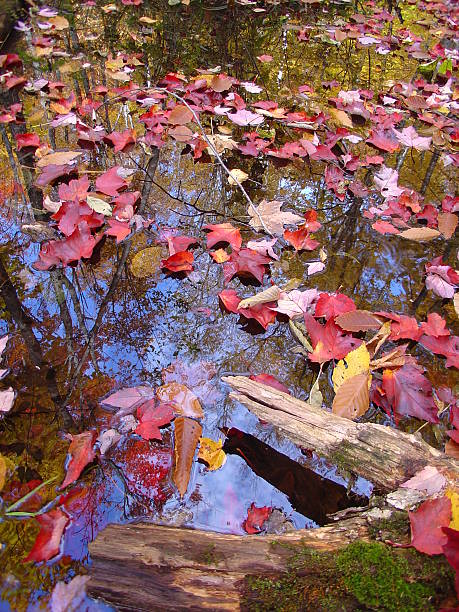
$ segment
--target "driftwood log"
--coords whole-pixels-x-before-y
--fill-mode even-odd
[[[409,532],[406,509],[423,500],[422,492],[397,487],[427,465],[435,466],[446,478],[450,486],[458,487],[459,462],[432,448],[419,437],[374,424],[360,424],[333,415],[265,385],[237,376],[222,379],[235,390],[230,395],[263,420],[273,424],[283,434],[302,447],[313,450],[341,468],[370,479],[385,497],[375,497],[368,507],[345,509],[330,517],[330,523],[317,529],[298,530],[281,535],[237,536],[150,524],[112,525],[105,529],[90,546],[92,565],[89,592],[108,601],[121,610],[237,610],[248,607],[246,597],[248,580],[252,577],[273,577],[285,575],[295,550],[306,550],[326,554],[343,549],[352,542],[367,542],[371,540],[408,542]]]

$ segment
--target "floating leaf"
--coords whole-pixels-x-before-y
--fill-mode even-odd
[[[261,532],[264,524],[269,517],[272,512],[272,507],[256,507],[254,501],[248,509],[247,517],[241,525],[248,534],[255,534]]]
[[[270,233],[279,236],[283,235],[284,225],[290,225],[300,223],[305,219],[294,213],[287,211],[281,211],[282,203],[277,201],[268,201],[264,200],[256,207],[249,206],[248,212],[251,218],[249,223],[254,229],[259,230],[264,229],[261,223],[260,218]]]
[[[256,305],[261,304],[267,303],[278,299],[281,292],[279,288],[275,284],[273,286],[256,294],[256,295],[243,299],[238,305],[238,309],[245,308],[249,308]]]
[[[176,382],[171,382],[157,388],[156,394],[159,400],[164,403],[172,406],[177,414],[188,417],[202,418],[204,415],[200,402],[194,393],[184,385]]]
[[[341,314],[335,318],[335,323],[345,331],[355,332],[373,330],[378,330],[383,322],[370,312],[365,310],[354,310],[352,311]]]
[[[112,210],[110,204],[104,200],[100,198],[95,197],[88,195],[86,201],[89,207],[96,212],[102,214],[106,216],[111,216]]]
[[[411,228],[407,230],[400,232],[399,236],[407,239],[419,242],[425,242],[433,240],[441,235],[439,231],[432,228],[426,227],[420,227],[418,228]]]
[[[341,385],[347,380],[357,375],[367,373],[369,372],[370,360],[370,355],[365,344],[362,344],[356,349],[348,353],[343,359],[339,361],[335,367],[332,375],[332,379],[335,392],[337,392]]]
[[[249,176],[247,173],[240,169],[233,169],[232,168],[231,173],[228,177],[228,183],[231,185],[236,185],[238,181],[240,183],[241,183],[247,180]]]
[[[451,238],[455,232],[456,228],[458,224],[458,218],[456,214],[448,212],[443,212],[438,214],[438,229],[444,236],[447,239]]]
[[[60,488],[62,489],[77,480],[85,466],[94,460],[95,456],[94,445],[97,434],[95,431],[88,431],[77,435],[71,436],[71,443],[68,450],[70,456],[70,460],[67,469],[66,476]]]
[[[371,381],[371,375],[368,373],[363,373],[352,377],[344,381],[338,389],[333,402],[332,409],[333,413],[348,419],[354,419],[365,414],[369,406],[369,388]]]
[[[15,393],[13,388],[9,387],[9,388],[0,392],[0,413],[6,413],[10,411],[13,406],[15,398]]]
[[[175,437],[174,452],[175,460],[172,478],[179,491],[181,497],[183,497],[187,490],[194,456],[199,440],[202,434],[202,426],[194,420],[186,417],[179,417],[175,419]]]
[[[63,166],[71,162],[81,156],[83,152],[67,151],[62,151],[58,152],[54,152],[47,155],[38,160],[36,166],[39,168],[43,168],[50,165],[57,166]]]
[[[226,453],[222,450],[223,444],[222,440],[215,441],[209,438],[200,438],[200,446],[198,454],[198,459],[206,463],[209,470],[214,471],[218,469],[224,465],[226,461]]]
[[[33,561],[37,562],[46,561],[56,556],[59,552],[61,538],[66,526],[69,521],[69,517],[59,508],[55,508],[44,514],[37,516],[36,519],[40,526],[40,530],[33,546],[25,561]]]

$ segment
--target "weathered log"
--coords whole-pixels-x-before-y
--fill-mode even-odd
[[[299,530],[278,536],[240,536],[147,524],[109,525],[89,546],[92,560],[91,577],[89,588],[90,593],[116,605],[119,610],[238,610],[244,589],[244,581],[247,576],[271,576],[284,573],[296,547],[306,547],[315,551],[335,551],[355,540],[369,540],[369,526],[366,516],[361,515],[326,527],[309,530]]]
[[[274,425],[277,429],[295,443],[305,448],[313,450],[342,469],[359,475],[371,481],[379,491],[385,492],[393,490],[427,465],[435,466],[452,483],[457,482],[459,478],[459,462],[430,446],[418,435],[408,434],[389,427],[370,423],[358,423],[335,415],[325,409],[317,408],[292,396],[243,376],[229,376],[221,379],[236,391],[229,395],[244,405],[259,418]]]

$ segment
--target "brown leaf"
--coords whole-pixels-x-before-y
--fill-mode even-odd
[[[367,342],[366,341],[366,345],[371,357],[374,357],[378,352],[381,347],[387,340],[391,333],[391,321],[386,321],[380,328],[377,332],[372,339]]]
[[[388,368],[399,367],[403,366],[406,362],[406,356],[402,347],[398,347],[393,350],[383,355],[381,358],[370,361],[370,369],[373,370],[384,368]]]
[[[172,382],[158,387],[156,393],[159,400],[164,403],[170,404],[176,413],[180,415],[189,417],[202,418],[204,415],[200,402],[194,393],[184,385],[176,382]]]
[[[344,330],[352,332],[365,331],[377,329],[381,328],[382,321],[370,312],[365,310],[355,310],[353,311],[347,312],[337,316],[335,319],[335,323]]]
[[[458,444],[451,439],[446,441],[445,448],[445,454],[456,459],[459,459],[459,444]]]
[[[348,419],[354,419],[362,415],[368,410],[369,404],[369,384],[372,376],[367,373],[363,373],[355,376],[347,380],[340,386],[335,396],[332,407],[333,413]]]
[[[403,238],[419,242],[423,242],[430,241],[440,236],[440,232],[432,228],[426,227],[421,227],[417,228],[411,228],[402,232],[398,235]]]
[[[448,212],[438,213],[438,229],[444,236],[447,239],[451,238],[455,232],[458,222],[458,217],[453,213]]]
[[[169,123],[176,125],[184,125],[190,122],[193,118],[193,114],[190,109],[189,109],[184,105],[179,104],[174,107],[169,116]]]
[[[73,151],[58,151],[49,154],[39,159],[36,165],[38,168],[42,168],[51,165],[63,166],[71,162],[80,156],[83,152]]]
[[[192,419],[185,417],[180,417],[175,419],[175,441],[174,450],[175,460],[172,478],[179,491],[181,498],[185,493],[188,486],[192,464],[197,445],[202,433],[202,426],[197,422]]]

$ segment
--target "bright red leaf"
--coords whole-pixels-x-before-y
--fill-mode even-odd
[[[363,341],[346,334],[336,325],[332,319],[329,319],[325,325],[322,325],[316,321],[312,315],[305,313],[304,317],[306,328],[310,337],[314,351],[309,354],[309,359],[314,362],[319,363],[324,363],[332,359],[342,359],[352,350],[359,346]]]
[[[233,251],[228,261],[223,264],[224,278],[225,283],[227,283],[236,275],[241,275],[243,276],[250,275],[254,277],[261,283],[263,282],[263,277],[265,273],[265,266],[271,263],[271,259],[253,250],[245,248],[238,251]]]
[[[434,337],[426,335],[423,335],[419,341],[423,346],[432,352],[447,357],[446,364],[445,362],[446,367],[454,367],[459,369],[459,336],[450,336],[448,337],[444,336]]]
[[[247,513],[247,517],[242,524],[243,529],[249,534],[255,534],[261,532],[264,524],[269,517],[272,512],[272,507],[256,507],[254,501],[249,508]]]
[[[203,229],[210,230],[209,234],[207,236],[207,248],[210,248],[220,242],[225,242],[231,245],[233,250],[240,250],[242,243],[242,238],[239,229],[234,227],[229,223],[223,223],[221,224],[210,224],[203,227]]]
[[[40,140],[38,135],[34,133],[26,133],[24,134],[17,134],[16,137],[17,149],[20,150],[24,148],[32,148],[36,149],[36,148],[40,147]]]
[[[121,222],[113,218],[108,219],[109,228],[104,232],[106,235],[115,236],[116,238],[116,242],[118,243],[125,239],[131,232],[131,228],[129,223],[125,222]]]
[[[115,131],[108,135],[103,140],[108,141],[114,146],[114,153],[123,152],[121,151],[129,150],[136,142],[136,135],[134,129],[128,129],[122,132]]]
[[[181,272],[188,272],[193,270],[192,264],[194,260],[193,253],[186,251],[180,251],[161,261],[161,267],[166,269],[174,273]]]
[[[118,191],[126,187],[127,183],[123,177],[121,176],[119,172],[122,169],[118,166],[115,166],[100,176],[96,180],[96,186],[97,190],[107,195],[115,196],[119,195]]]
[[[449,330],[446,327],[446,322],[439,314],[435,313],[430,313],[427,318],[427,322],[421,323],[421,329],[424,334],[431,336],[436,338],[444,336],[449,336],[450,334]]]
[[[243,308],[239,309],[238,306],[241,300],[237,295],[235,290],[231,289],[226,289],[219,293],[219,298],[226,309],[230,312],[242,315],[243,316],[248,319],[255,319],[265,329],[267,329],[268,325],[274,322],[277,314],[272,309],[276,302],[272,302],[256,305],[249,308]]]
[[[92,235],[89,227],[87,221],[81,221],[70,236],[64,240],[53,240],[42,245],[39,255],[39,259],[34,263],[34,267],[39,270],[47,270],[51,267],[62,263],[65,266],[73,261],[77,261],[84,257],[85,258],[91,257],[93,250],[100,238],[96,238]]]
[[[177,253],[182,251],[186,251],[190,245],[199,243],[195,238],[186,236],[169,236],[167,239],[169,250],[171,256]]]
[[[311,238],[310,235],[307,224],[303,224],[296,231],[285,230],[283,235],[284,239],[288,241],[295,249],[297,251],[306,250],[311,251],[318,247],[320,243],[318,241]]]
[[[66,476],[60,488],[62,489],[77,480],[85,466],[94,460],[95,456],[94,445],[97,436],[97,432],[93,431],[87,431],[77,435],[71,436],[71,442],[68,451],[71,458],[67,467]]]
[[[147,440],[154,439],[162,441],[162,438],[160,428],[161,427],[169,424],[174,417],[174,413],[170,405],[162,403],[156,406],[155,404],[155,400],[149,400],[137,408],[137,417],[139,418],[140,422],[135,431],[138,435]]]
[[[325,317],[327,320],[334,319],[337,315],[356,310],[356,306],[353,300],[347,296],[339,293],[333,294],[321,293],[317,302],[315,312],[315,317]]]
[[[252,375],[249,377],[250,379],[264,384],[272,387],[287,394],[291,394],[288,388],[282,383],[273,376],[265,373],[261,373],[257,375]]]
[[[407,363],[396,370],[388,369],[383,371],[382,388],[388,401],[392,407],[396,418],[402,416],[411,416],[434,423],[438,423],[439,421],[437,414],[438,409],[434,401],[432,394],[432,387],[429,381],[423,374],[423,369],[418,365],[411,363]]]

